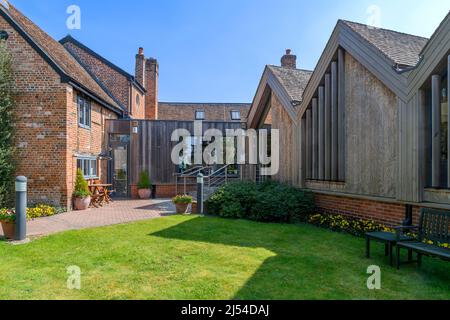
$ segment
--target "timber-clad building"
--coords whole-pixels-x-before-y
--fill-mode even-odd
[[[310,72],[296,69],[295,63],[285,66],[281,69],[268,66],[265,70],[249,113],[248,126],[254,128],[262,127],[269,117],[272,127],[280,130],[280,148],[282,168],[275,179],[308,189],[315,193],[317,206],[320,210],[372,219],[391,225],[397,224],[405,219],[405,215],[416,218],[420,207],[450,208],[450,160],[448,153],[450,140],[448,103],[450,58],[450,16],[447,16],[430,39],[345,21],[338,21],[314,71]],[[288,51],[284,60],[295,61],[295,57]]]

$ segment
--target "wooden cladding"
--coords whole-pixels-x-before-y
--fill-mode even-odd
[[[310,106],[306,111],[304,115],[306,148],[302,149],[306,151],[305,160],[306,168],[305,177],[310,180],[329,181],[345,181],[345,87],[344,83],[345,79],[345,54],[343,50],[339,48],[338,53],[338,60],[331,63],[329,70],[325,75],[323,80],[317,89],[316,96],[312,98]]]

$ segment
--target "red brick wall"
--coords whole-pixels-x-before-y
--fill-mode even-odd
[[[128,108],[130,100],[130,83],[129,79],[94,56],[72,43],[68,42],[64,44],[64,45],[68,51],[88,67],[89,71],[95,75],[108,89],[121,104]]]
[[[159,77],[159,66],[157,60],[152,58],[150,58],[145,61],[145,87],[147,91],[145,99],[145,119],[150,120],[159,120],[158,103],[158,93],[159,83],[158,85]]]
[[[61,84],[59,76],[42,58],[4,19],[0,16],[0,29],[9,32],[9,38],[6,43],[13,57],[14,98],[15,102],[15,136],[17,175],[27,176],[29,185],[28,192],[29,202],[65,203],[67,199],[65,168],[66,158],[66,95],[67,85]]]
[[[227,104],[219,103],[221,104],[207,103],[171,103],[159,102],[159,109],[158,120],[168,120],[191,121],[195,120],[195,115],[196,111],[205,111],[205,121],[231,121],[231,111],[241,111],[241,120],[235,122],[245,122],[251,105],[249,104]]]
[[[105,138],[105,122],[109,119],[117,119],[117,115],[93,101],[91,101],[91,129],[79,127],[78,123],[77,98],[80,93],[74,90],[69,90],[67,100],[69,102],[67,108],[67,136],[68,140],[67,151],[67,191],[70,196],[73,191],[77,167],[77,156],[82,155],[96,157],[103,153],[106,153],[107,148]],[[101,181],[107,183],[107,160],[98,159],[98,175]],[[70,200],[68,207],[72,204]]]
[[[405,218],[406,205],[354,198],[348,197],[319,194],[315,194],[315,200],[317,208],[320,212],[325,212],[335,214],[339,214],[367,220],[372,220],[390,226],[396,226],[401,225]],[[418,224],[419,211],[419,207],[414,207],[413,214],[414,224]]]
[[[15,131],[14,142],[17,149],[16,155],[17,175],[25,175],[28,179],[28,198],[30,203],[46,203],[64,206],[70,208],[72,203],[71,197],[76,168],[76,161],[75,154],[79,153],[90,154],[98,156],[104,148],[104,123],[107,118],[118,118],[113,114],[92,101],[92,126],[91,130],[79,128],[76,101],[77,94],[70,85],[61,83],[61,78],[45,61],[4,19],[0,16],[0,29],[9,32],[9,38],[6,43],[13,57],[14,98],[15,102]],[[106,162],[102,162],[99,174],[106,180]]]

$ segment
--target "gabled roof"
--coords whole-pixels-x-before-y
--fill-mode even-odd
[[[411,67],[416,66],[420,59],[420,54],[422,50],[428,42],[427,38],[417,36],[403,33],[386,29],[373,27],[359,23],[348,21],[340,20],[348,26],[365,40],[375,47],[380,51],[395,64],[401,67]]]
[[[137,87],[140,91],[145,92],[145,89],[140,83],[136,81],[135,77],[124,70],[115,64],[105,58],[82,43],[68,34],[67,36],[60,40],[59,42],[63,45],[70,43],[76,46],[85,51],[89,54],[93,56],[111,68],[121,74],[125,77]],[[70,53],[75,56],[76,55],[69,50]],[[87,67],[89,66],[84,66]]]
[[[280,83],[285,89],[289,95],[293,103],[301,102],[303,97],[303,92],[308,83],[312,73],[312,71],[297,69],[288,68],[277,66],[269,65],[268,67],[272,72]]]
[[[303,97],[303,92],[307,85],[313,72],[311,71],[267,65],[261,79],[251,107],[249,112],[248,121],[248,127],[253,128],[258,127],[264,119],[267,114],[268,110],[266,110],[268,99],[270,99],[270,92],[273,92],[277,95],[278,99],[294,123],[296,122],[296,109],[299,104],[301,104]]]
[[[89,95],[103,105],[120,114],[124,113],[122,109],[101,87],[65,48],[58,42],[51,37],[14,7],[10,4],[8,9],[0,5],[0,13],[28,42],[53,68],[61,77],[62,81],[69,83],[78,89]]]

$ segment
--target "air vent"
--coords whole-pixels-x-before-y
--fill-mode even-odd
[[[0,40],[7,40],[9,37],[9,35],[7,31],[1,30],[0,31]]]

